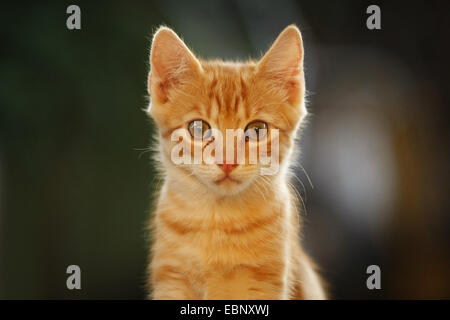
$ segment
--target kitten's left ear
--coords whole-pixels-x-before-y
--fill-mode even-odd
[[[287,90],[289,102],[294,105],[298,104],[303,88],[302,82],[304,78],[303,71],[303,47],[301,35],[299,29],[294,25],[290,25],[284,29],[258,64],[257,69],[258,76],[270,81],[273,81]]]
[[[150,57],[151,71],[149,75],[149,92],[153,99],[155,99],[162,104],[168,100],[170,90],[181,84],[187,82],[202,71],[200,63],[194,55],[172,29],[165,27],[160,27],[155,34],[153,39]]]

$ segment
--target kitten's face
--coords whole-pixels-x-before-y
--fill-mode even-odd
[[[154,37],[151,56],[151,73],[149,79],[149,89],[152,100],[149,113],[155,119],[160,131],[160,147],[166,169],[188,185],[203,186],[220,195],[234,195],[253,185],[265,185],[283,165],[291,150],[294,135],[300,121],[306,114],[303,101],[304,85],[302,66],[303,54],[300,33],[296,27],[290,26],[283,31],[266,55],[258,62],[239,63],[203,62],[196,59],[174,32],[167,28],[160,28]],[[263,163],[258,155],[258,149],[266,148],[270,163]],[[190,164],[177,164],[173,157],[181,155],[191,160]],[[226,138],[228,129],[241,130],[234,139]],[[193,163],[195,154],[199,155],[199,149],[203,158],[197,163]],[[177,134],[182,131],[183,138],[179,140]],[[228,148],[235,149],[227,157]],[[272,170],[260,170],[269,166]],[[257,158],[250,159],[252,152]],[[279,153],[274,148],[278,144]],[[239,148],[246,152],[238,153]],[[212,135],[207,129],[213,129]],[[272,175],[266,175],[270,171]]]

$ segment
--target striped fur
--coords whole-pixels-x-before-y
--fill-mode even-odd
[[[308,257],[300,246],[300,221],[295,196],[289,189],[289,161],[294,148],[294,139],[306,112],[304,101],[303,48],[300,33],[295,26],[289,26],[283,31],[263,58],[258,61],[239,62],[205,61],[198,60],[170,28],[161,27],[154,36],[150,60],[149,91],[151,98],[149,113],[159,127],[158,156],[164,179],[151,223],[153,240],[149,268],[149,294],[153,299],[324,299],[325,294],[320,281]],[[171,150],[175,143],[170,140],[171,133],[177,128],[187,128],[188,122],[200,118],[219,130],[243,128],[253,120],[265,121],[270,128],[280,130],[280,170],[276,175],[265,176],[259,175],[259,164],[243,163],[230,173],[230,179],[217,183],[223,172],[216,164],[176,165],[170,159]],[[247,143],[246,149],[258,147],[257,143]]]

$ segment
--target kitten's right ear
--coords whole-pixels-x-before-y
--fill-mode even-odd
[[[278,87],[285,87],[289,101],[294,105],[299,105],[302,89],[302,84],[304,80],[303,69],[303,47],[301,35],[299,29],[294,25],[290,25],[284,29],[258,64],[257,70],[260,77],[277,84]]]
[[[194,76],[202,71],[201,65],[192,53],[174,31],[166,27],[160,27],[154,35],[152,43],[150,58],[151,70],[149,76],[148,88],[152,99],[160,103],[164,103],[168,101],[170,89],[190,79]]]

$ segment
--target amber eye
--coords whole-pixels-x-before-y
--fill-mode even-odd
[[[254,121],[250,123],[249,123],[245,129],[245,133],[247,141],[248,140],[257,141],[262,138],[264,138],[267,134],[267,132],[268,124],[262,121]]]
[[[201,140],[204,139],[208,139],[211,135],[211,128],[209,124],[205,121],[201,120],[194,120],[189,123],[188,128],[191,135],[195,139]]]

